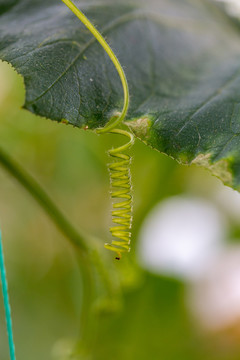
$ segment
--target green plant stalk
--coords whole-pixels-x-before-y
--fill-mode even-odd
[[[73,245],[77,247],[80,253],[84,254],[88,252],[89,248],[86,240],[87,236],[82,233],[78,232],[58,208],[34,178],[29,174],[18,164],[0,147],[0,162],[5,169],[18,180],[19,183],[29,192],[48,214],[55,224],[64,235],[71,241]]]
[[[0,147],[0,162],[3,167],[29,192],[47,213],[58,228],[71,242],[76,248],[79,259],[78,260],[78,264],[80,269],[84,291],[83,292],[81,315],[81,337],[83,341],[89,336],[90,329],[88,324],[90,315],[90,308],[92,303],[94,291],[94,285],[92,273],[92,268],[90,260],[91,252],[91,247],[87,244],[86,239],[90,241],[89,237],[77,231],[65,217],[46,193],[33,177],[29,174],[18,164]]]

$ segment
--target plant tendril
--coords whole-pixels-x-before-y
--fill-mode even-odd
[[[97,133],[110,133],[123,135],[130,140],[124,145],[108,151],[108,154],[114,159],[112,163],[108,165],[110,173],[111,187],[112,187],[111,194],[112,199],[122,199],[122,201],[114,202],[113,201],[112,222],[117,225],[110,227],[110,231],[114,239],[110,243],[106,243],[104,247],[117,253],[116,259],[120,260],[122,252],[130,252],[130,245],[132,218],[132,204],[130,167],[131,157],[123,152],[129,149],[134,144],[134,136],[128,131],[115,128],[122,123],[126,116],[129,105],[129,89],[125,73],[118,59],[109,45],[100,33],[83,13],[73,4],[71,0],[62,0],[65,4],[81,21],[88,29],[100,44],[109,56],[117,70],[122,83],[124,98],[124,102],[122,111],[119,116],[114,116],[104,128],[97,129]]]

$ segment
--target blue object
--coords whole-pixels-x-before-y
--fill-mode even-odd
[[[6,271],[4,261],[4,257],[1,232],[0,230],[0,266],[1,280],[3,297],[4,303],[5,315],[7,327],[8,340],[9,344],[10,359],[12,360],[16,360],[15,353],[15,347],[13,337],[13,336],[11,313],[8,290],[8,285],[6,275]]]

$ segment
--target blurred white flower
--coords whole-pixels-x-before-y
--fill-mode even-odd
[[[200,276],[205,269],[222,246],[222,242],[225,237],[225,222],[216,208],[210,203],[206,201],[194,198],[175,197],[166,200],[155,207],[148,216],[143,225],[140,235],[139,247],[138,251],[140,264],[150,271],[160,274],[164,274],[185,279],[192,280]]]

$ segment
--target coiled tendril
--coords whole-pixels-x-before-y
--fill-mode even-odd
[[[108,150],[109,155],[113,158],[113,162],[108,165],[110,173],[111,187],[111,196],[113,200],[112,221],[115,225],[109,228],[114,240],[110,243],[106,243],[104,247],[117,253],[116,259],[120,260],[122,252],[130,252],[130,245],[132,218],[132,205],[131,184],[130,169],[131,157],[124,152],[132,146],[134,140],[133,136],[129,131],[116,128],[125,119],[129,105],[129,92],[127,80],[123,69],[118,59],[104,38],[83,13],[73,4],[71,0],[62,0],[69,8],[82,22],[89,30],[107,53],[112,61],[120,77],[122,83],[124,95],[124,103],[122,111],[120,115],[111,119],[109,123],[103,128],[97,129],[97,133],[110,133],[123,135],[130,140],[122,146]],[[120,201],[115,201],[115,199],[123,199]]]
[[[116,226],[110,227],[110,231],[113,237],[112,243],[105,244],[105,247],[110,250],[117,252],[117,256],[116,259],[121,259],[121,252],[129,252],[130,250],[131,227],[132,223],[132,205],[131,184],[130,169],[131,157],[127,154],[123,153],[134,143],[133,135],[127,131],[120,129],[114,129],[109,131],[110,133],[119,134],[128,137],[129,141],[122,146],[112,149],[108,151],[109,155],[114,159],[113,162],[108,165],[110,174],[111,186],[111,195],[112,199],[123,199],[113,203],[112,220],[115,225]]]

